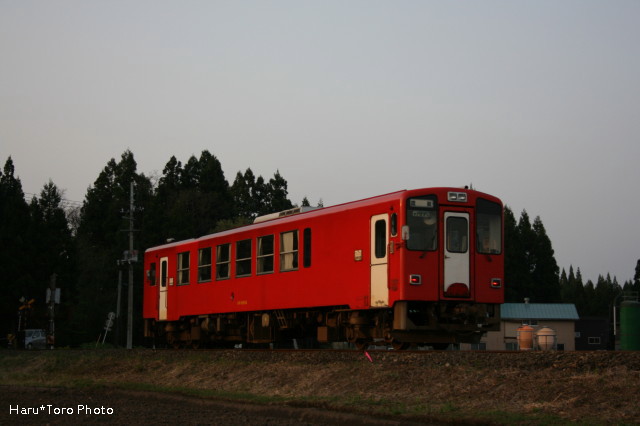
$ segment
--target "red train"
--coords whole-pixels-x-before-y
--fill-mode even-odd
[[[145,320],[145,336],[178,347],[205,344],[266,343],[295,338],[322,342],[349,341],[361,347],[379,340],[401,349],[413,343],[428,344],[438,347],[460,342],[477,342],[485,331],[499,329],[500,305],[504,300],[503,206],[499,198],[470,189],[444,188],[428,188],[401,191],[335,206],[315,209],[298,208],[257,218],[255,224],[194,239],[171,243],[147,249],[144,259],[145,278],[143,315]]]

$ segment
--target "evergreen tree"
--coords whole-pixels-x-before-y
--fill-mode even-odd
[[[239,170],[231,188],[231,192],[236,215],[242,218],[253,220],[257,214],[257,204],[254,196],[256,184],[255,177],[251,169],[249,167],[243,175]]]
[[[581,316],[597,316],[597,305],[595,287],[592,281],[588,280],[584,287],[584,302],[582,306],[578,305],[578,311]]]
[[[191,156],[185,165],[182,171],[180,182],[180,186],[182,190],[196,189],[199,185],[200,179],[200,172],[201,164],[195,156]]]
[[[172,156],[163,171],[163,175],[160,179],[152,205],[152,212],[147,215],[148,219],[151,245],[160,244],[167,238],[182,239],[197,237],[213,232],[218,221],[230,219],[234,216],[233,194],[225,178],[220,162],[210,152],[205,149],[198,160],[195,156],[190,157],[184,168],[180,162]]]
[[[536,217],[532,226],[526,210],[523,211],[517,224],[513,213],[509,207],[505,207],[504,211],[505,245],[505,276],[506,298],[507,302],[521,302],[525,298],[530,298],[532,302],[540,303],[557,302],[561,300],[561,288],[559,280],[559,269],[554,256],[552,245],[540,218]],[[568,286],[564,290],[567,297]]]
[[[9,156],[0,175],[0,242],[0,259],[0,276],[3,282],[3,292],[0,298],[1,328],[2,336],[15,331],[16,323],[16,315],[19,305],[19,300],[22,296],[28,299],[35,298],[42,300],[44,295],[37,292],[34,281],[31,275],[32,267],[29,256],[30,246],[27,233],[29,226],[29,207],[25,201],[20,179],[15,176],[15,169],[13,159]]]
[[[555,259],[552,244],[546,233],[546,231],[539,216],[534,221],[532,229],[534,234],[534,238],[532,250],[534,261],[532,276],[535,291],[533,292],[535,299],[550,303],[556,303],[560,301],[560,288],[558,274],[559,269]]]
[[[522,302],[521,292],[519,290],[518,281],[523,274],[521,270],[523,263],[521,256],[518,238],[517,223],[514,215],[511,209],[505,205],[504,212],[505,268],[505,298],[507,302]]]
[[[574,303],[579,313],[584,312],[588,312],[588,304],[586,291],[585,287],[581,273],[580,268],[577,268],[574,283],[573,281],[574,291],[574,300],[567,303]],[[593,289],[593,283],[592,286]]]
[[[56,286],[62,290],[61,304],[58,308],[56,315],[58,319],[56,329],[57,345],[67,345],[71,342],[69,338],[70,332],[66,319],[75,293],[75,257],[74,242],[66,215],[62,205],[62,194],[53,182],[49,181],[44,187],[40,194],[40,198],[34,197],[29,207],[30,213],[29,239],[32,251],[30,255],[32,266],[30,273],[34,280],[37,292],[41,293],[40,311],[42,320],[40,326],[46,328],[46,307],[44,303],[44,296],[52,275],[57,274]]]
[[[198,198],[200,202],[196,204],[196,208],[195,213],[198,217],[198,222],[196,226],[197,234],[201,235],[212,233],[217,223],[222,220],[234,218],[233,200],[229,185],[224,175],[221,164],[216,157],[205,150],[202,153],[198,161]]]
[[[118,268],[117,261],[123,259],[123,252],[128,249],[128,233],[122,231],[128,229],[127,217],[129,213],[131,181],[135,184],[135,205],[139,208],[147,207],[151,196],[151,183],[145,176],[137,173],[137,164],[132,153],[126,150],[118,163],[112,158],[107,164],[87,193],[82,209],[77,238],[78,260],[77,303],[72,322],[77,341],[93,341],[101,331],[107,312],[115,311]],[[134,315],[137,321],[141,322],[140,305],[142,290],[142,278],[141,267],[137,263],[134,275],[135,300]],[[135,225],[140,226],[142,222],[142,211],[137,209],[134,213]],[[137,237],[136,248],[147,246]]]
[[[535,240],[535,236],[527,213],[524,209],[516,226],[515,219],[509,209],[505,209],[505,250],[506,254],[505,263],[505,277],[507,292],[507,301],[512,302],[522,302],[524,298],[529,298],[534,302],[539,303],[543,301],[538,298],[533,280],[533,273],[535,269],[535,254],[533,250]]]
[[[273,178],[269,180],[267,203],[272,212],[277,212],[290,209],[294,206],[288,198],[288,183],[280,174],[277,170]]]
[[[266,215],[275,212],[271,208],[269,201],[269,188],[267,184],[262,176],[258,176],[256,180],[252,194],[256,216]]]
[[[573,301],[574,296],[571,289],[568,284],[568,277],[564,268],[563,267],[559,278],[561,302],[564,303],[573,303],[568,301]]]

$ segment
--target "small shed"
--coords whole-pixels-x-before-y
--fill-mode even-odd
[[[575,304],[541,303],[506,303],[501,306],[501,331],[490,332],[482,339],[487,350],[517,350],[517,329],[523,325],[528,325],[536,329],[548,327],[554,330],[557,336],[556,350],[575,351],[575,325],[579,318]]]

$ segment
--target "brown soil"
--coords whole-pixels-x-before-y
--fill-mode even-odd
[[[0,424],[56,424],[81,422],[160,424],[346,424],[511,424],[585,423],[596,424],[636,423],[640,417],[640,352],[550,352],[540,353],[416,352],[370,351],[369,358],[362,352],[304,351],[300,352],[202,351],[97,351],[83,352],[58,350],[32,353],[0,351]],[[9,408],[47,407],[74,408],[74,414],[17,414]],[[113,408],[113,414],[78,414],[78,406],[92,408]]]

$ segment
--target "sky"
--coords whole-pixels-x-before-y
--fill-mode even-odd
[[[632,278],[640,252],[640,191],[634,186],[640,182],[640,4],[637,0],[447,1],[308,0],[184,1],[0,0],[0,162],[11,156],[25,193],[38,194],[51,179],[69,200],[81,202],[107,162],[131,149],[142,174],[158,177],[173,154],[183,163],[207,149],[219,159],[230,184],[238,171],[250,169],[268,179],[278,170],[288,182],[290,200],[299,204],[304,197],[327,206],[404,189],[468,185],[501,198],[518,218],[523,210],[542,219],[561,269],[580,268],[584,281],[609,273],[621,283]]]

